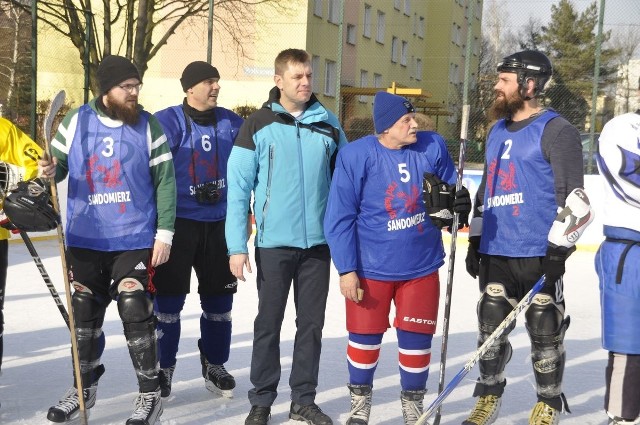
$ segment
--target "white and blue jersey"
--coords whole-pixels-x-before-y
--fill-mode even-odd
[[[545,255],[548,243],[548,232],[557,213],[557,203],[555,198],[554,177],[550,163],[544,158],[541,146],[541,137],[547,123],[559,115],[553,111],[546,111],[530,124],[517,131],[507,131],[504,119],[497,122],[492,129],[487,140],[486,154],[487,168],[483,208],[483,223],[480,252],[485,254],[512,257],[533,257]]]
[[[170,107],[154,114],[164,129],[172,153],[176,172],[177,199],[176,212],[176,217],[206,222],[225,220],[227,208],[227,161],[241,125],[243,121],[241,117],[229,110],[219,107],[215,108],[216,123],[211,125],[199,125],[183,113],[183,107],[179,105]],[[219,191],[219,199],[214,204],[203,204],[196,201],[195,192],[197,187],[201,187],[206,183],[215,183]]]
[[[418,132],[417,142],[395,150],[384,147],[375,136],[368,136],[352,142],[338,152],[324,223],[325,235],[330,247],[333,261],[339,273],[355,271],[361,276],[372,279],[390,281],[413,279],[430,274],[443,265],[445,256],[440,229],[434,226],[427,214],[422,197],[423,173],[428,172],[436,175],[446,182],[456,183],[456,170],[442,137],[434,132]]]
[[[604,186],[603,219],[604,224],[603,233],[606,238],[596,253],[595,264],[599,279],[601,295],[602,347],[612,352],[640,355],[640,338],[637,337],[640,324],[640,173],[637,167],[640,162],[640,113],[628,113],[610,120],[603,129],[599,139],[598,154],[598,165]]]
[[[121,122],[98,116],[87,103],[78,109],[74,138],[68,150],[69,171],[67,225],[66,234],[68,246],[104,251],[117,251],[152,248],[156,227],[157,214],[154,190],[148,190],[155,186],[149,169],[150,157],[150,148],[147,143],[148,113],[142,112],[137,125],[125,125]]]

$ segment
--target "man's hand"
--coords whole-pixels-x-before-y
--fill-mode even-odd
[[[340,277],[340,289],[343,296],[348,300],[358,303],[360,300],[358,296],[358,290],[360,287],[360,283],[357,275],[355,271],[354,271],[341,276]]]
[[[171,245],[160,241],[156,239],[154,243],[151,262],[151,267],[156,267],[168,261],[170,254],[171,249]]]
[[[236,254],[230,255],[229,260],[229,265],[231,273],[239,280],[246,281],[244,274],[245,266],[248,273],[252,273],[252,271],[249,259],[248,254],[240,253],[242,254]]]
[[[54,157],[52,161],[45,159],[40,159],[37,161],[38,165],[38,172],[37,176],[44,178],[51,178],[55,177],[56,172],[57,158]]]

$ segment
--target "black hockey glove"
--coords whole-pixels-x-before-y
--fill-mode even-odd
[[[549,244],[546,253],[546,254],[542,261],[542,270],[545,275],[545,286],[553,286],[565,272],[565,264],[566,260],[573,251],[575,251],[575,247],[569,248],[561,246],[557,247]]]
[[[455,192],[455,197],[453,207],[453,211],[459,214],[458,227],[460,229],[464,227],[470,225],[468,221],[472,206],[469,191],[463,186],[461,186],[461,189]],[[455,185],[453,185],[453,191],[455,191]]]
[[[480,260],[479,245],[480,247],[480,236],[470,236],[469,239],[469,243],[467,255],[465,260],[467,272],[475,279],[479,274]]]
[[[432,222],[438,229],[452,225],[453,219],[454,195],[450,185],[444,182],[436,175],[429,173],[424,173],[423,178],[423,197],[426,211]]]

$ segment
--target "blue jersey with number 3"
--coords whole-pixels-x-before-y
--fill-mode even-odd
[[[157,217],[154,186],[149,166],[150,157],[146,134],[148,113],[141,112],[139,122],[133,126],[98,115],[86,104],[79,109],[76,131],[68,152],[69,173],[67,224],[66,234],[68,246],[105,251],[116,251],[151,248],[153,244]]]

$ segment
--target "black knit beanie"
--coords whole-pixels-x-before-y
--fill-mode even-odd
[[[132,62],[123,56],[111,55],[104,58],[98,67],[97,74],[99,86],[101,93],[105,94],[112,88],[124,81],[131,78],[135,78],[141,80],[138,70]]]
[[[207,79],[214,78],[220,78],[220,75],[217,69],[207,62],[201,61],[194,61],[186,66],[180,79],[181,84],[184,92],[195,85]]]

